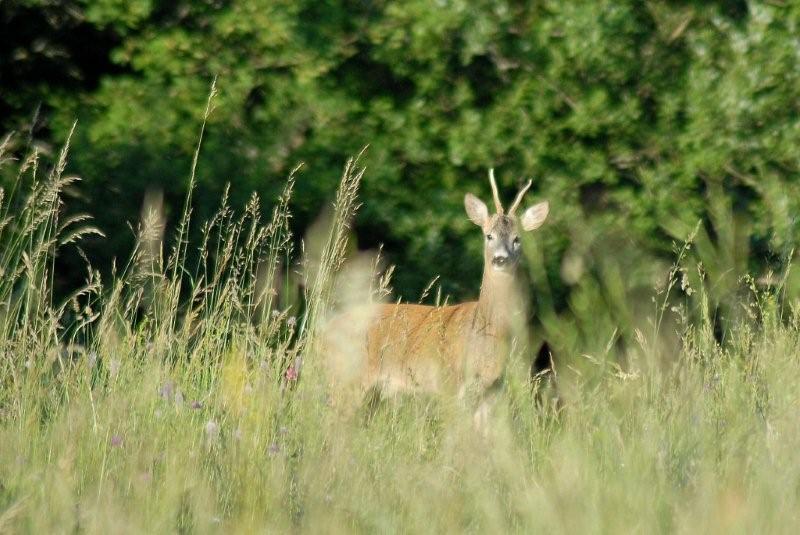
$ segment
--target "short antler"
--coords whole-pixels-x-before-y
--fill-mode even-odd
[[[495,178],[494,173],[494,169],[490,167],[489,172],[489,178],[493,194],[494,201],[497,213],[501,215],[505,213],[501,203]]]
[[[525,186],[520,190],[515,199],[508,212],[509,215],[513,215],[516,209],[521,202],[525,194],[532,185],[532,181],[533,180],[529,179]]]

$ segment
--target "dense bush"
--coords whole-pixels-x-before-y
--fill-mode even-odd
[[[362,248],[384,243],[391,260],[399,265],[394,288],[414,300],[433,275],[442,274],[443,290],[458,297],[475,295],[480,267],[479,241],[463,213],[462,196],[467,190],[489,195],[485,169],[494,165],[508,197],[524,175],[536,178],[532,196],[552,200],[552,222],[528,246],[543,311],[574,307],[584,277],[595,276],[607,287],[611,272],[629,288],[652,287],[666,267],[652,260],[672,256],[673,240],[683,241],[700,219],[699,241],[710,276],[724,276],[731,263],[758,274],[786,259],[797,237],[800,66],[800,5],[793,2],[652,2],[596,0],[592,2],[340,1],[120,2],[110,0],[51,4],[50,0],[28,0],[14,7],[4,4],[6,25],[13,28],[2,63],[4,86],[20,71],[28,74],[3,98],[5,128],[20,128],[42,101],[35,135],[61,143],[75,118],[79,121],[69,170],[85,178],[69,209],[91,212],[108,238],[85,243],[90,257],[109,263],[112,255],[125,255],[134,239],[125,222],[137,220],[146,189],[164,189],[169,222],[174,224],[183,199],[200,116],[211,79],[218,75],[220,92],[201,157],[195,216],[211,215],[227,182],[232,184],[233,203],[241,206],[253,190],[275,199],[289,170],[301,159],[310,163],[299,176],[293,206],[295,231],[302,231],[331,196],[344,158],[370,144],[357,231]],[[74,41],[77,34],[97,44],[108,62],[86,62],[86,47]],[[68,85],[55,64],[76,75]],[[42,27],[45,47],[35,41],[35,28]],[[714,258],[725,268],[714,274]]]

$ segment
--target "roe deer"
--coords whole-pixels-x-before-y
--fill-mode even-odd
[[[486,205],[474,195],[467,193],[464,200],[467,217],[483,231],[484,247],[484,267],[479,300],[446,306],[428,306],[413,304],[374,304],[352,308],[331,319],[323,335],[323,349],[331,378],[331,399],[334,404],[358,405],[368,391],[375,389],[383,395],[415,391],[439,392],[449,391],[463,398],[466,394],[477,395],[478,409],[475,414],[475,423],[480,429],[488,417],[488,410],[502,379],[513,336],[523,330],[525,298],[514,275],[521,255],[519,232],[535,230],[543,224],[549,212],[548,201],[541,202],[527,209],[518,218],[514,215],[532,181],[521,189],[507,213],[503,210],[492,169],[489,175],[497,214],[490,215]]]

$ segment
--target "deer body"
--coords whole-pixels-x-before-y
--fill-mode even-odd
[[[547,216],[548,206],[546,201],[526,210],[518,220],[513,213],[531,182],[520,192],[507,216],[502,209],[491,171],[490,176],[498,213],[490,216],[485,204],[469,193],[465,198],[465,207],[469,218],[484,231],[484,269],[479,300],[448,306],[430,306],[410,304],[385,304],[367,305],[348,311],[333,319],[327,326],[324,346],[328,352],[334,399],[354,395],[358,400],[368,391],[376,389],[384,396],[408,392],[449,392],[462,397],[472,392],[482,398],[501,382],[513,339],[522,329],[525,316],[524,297],[516,277],[516,269],[520,255],[519,231],[537,229]]]

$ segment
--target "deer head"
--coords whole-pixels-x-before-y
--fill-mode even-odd
[[[532,182],[531,180],[520,190],[507,213],[503,209],[495,179],[493,169],[489,169],[489,178],[493,194],[496,213],[490,216],[486,204],[474,195],[467,193],[464,199],[465,209],[470,220],[481,228],[484,234],[484,271],[488,273],[490,269],[494,272],[501,273],[513,273],[518,263],[521,254],[520,239],[520,231],[531,231],[540,227],[546,219],[549,212],[549,205],[546,200],[527,208],[518,218],[515,213]]]

